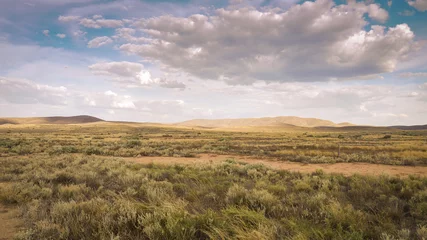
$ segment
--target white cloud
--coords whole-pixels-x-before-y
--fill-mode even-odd
[[[136,32],[136,30],[132,28],[119,28],[115,30],[116,34],[111,38],[113,38],[117,40],[123,40],[128,42],[137,43],[148,43],[152,42],[152,39],[145,37],[142,36],[138,37],[134,36],[134,35]]]
[[[375,4],[372,4],[368,5],[368,13],[369,17],[373,19],[382,23],[386,22],[388,18],[388,12],[380,7],[379,5]]]
[[[122,62],[103,62],[94,64],[88,67],[95,74],[99,75],[112,76],[111,80],[122,85],[129,87],[148,86],[153,85],[157,85],[164,88],[168,88],[185,89],[185,84],[181,82],[174,80],[168,80],[164,78],[152,78],[151,73],[145,69],[143,65],[139,63],[129,62],[124,61]]]
[[[16,104],[34,104],[41,103],[39,104],[58,105],[63,105],[67,104],[66,98],[67,88],[62,86],[58,87],[49,86],[51,85],[38,84],[25,79],[20,79],[5,77],[0,77],[0,98],[8,102]]]
[[[423,12],[427,10],[427,0],[421,0],[409,1],[407,0],[409,5],[415,8],[419,11]]]
[[[101,15],[93,15],[93,17],[91,18],[96,19],[100,19],[104,17]]]
[[[66,37],[66,34],[56,34],[57,37],[63,39]]]
[[[67,16],[60,15],[58,18],[58,21],[63,22],[70,22],[75,21],[81,18],[79,17],[81,16],[75,16],[71,15]]]
[[[49,30],[43,30],[42,32],[45,36],[49,36],[50,32]]]
[[[112,90],[109,90],[104,93],[106,96],[117,96],[117,94],[116,93],[111,91]]]
[[[175,17],[168,15],[145,19],[135,23],[134,26],[139,28],[152,39],[142,44],[130,43],[124,44],[119,48],[124,52],[140,55],[145,60],[158,61],[169,67],[186,72],[204,79],[218,79],[234,84],[250,84],[257,80],[288,82],[293,81],[328,81],[332,78],[343,79],[360,78],[394,71],[398,63],[402,61],[415,49],[414,34],[406,23],[389,28],[373,25],[370,30],[365,30],[368,23],[364,15],[383,23],[388,17],[388,13],[377,5],[351,2],[346,5],[334,5],[333,0],[318,0],[314,2],[309,1],[294,6],[285,11],[268,9],[260,10],[251,8],[229,9],[219,9],[211,16],[198,14],[187,17]],[[126,34],[117,34],[132,42],[133,31],[128,30]]]
[[[142,85],[149,85],[155,83],[155,80],[151,78],[151,75],[149,71],[148,71],[142,70],[144,71],[140,71],[136,76],[139,80]]]
[[[77,30],[72,33],[73,37],[77,38],[81,38],[85,36],[85,35],[88,33],[81,30]]]
[[[102,36],[104,37],[97,37],[88,42],[87,46],[89,47],[87,48],[98,48],[105,45],[111,44],[113,41],[112,39],[106,36]]]
[[[125,100],[115,101],[113,102],[111,106],[111,107],[115,108],[130,109],[134,109],[136,108],[133,101],[132,101],[128,99],[123,99]]]
[[[116,77],[133,78],[138,75],[139,71],[140,73],[144,67],[143,65],[139,63],[129,62],[124,61],[122,62],[103,62],[94,64],[88,67],[94,73],[100,75],[104,75]]]
[[[103,93],[95,92],[85,92],[80,94],[79,98],[84,100],[79,103],[84,106],[88,106],[92,107],[110,109],[126,109],[135,110],[136,108],[134,102],[130,96],[123,96],[109,90]]]
[[[399,76],[403,78],[427,78],[427,72],[404,72],[406,73],[401,73]]]
[[[160,79],[158,83],[161,87],[165,88],[182,89],[182,90],[186,88],[186,85],[184,83],[174,80]]]
[[[98,29],[103,27],[108,28],[115,28],[122,27],[124,24],[122,20],[108,19],[104,19],[100,18],[94,19],[85,18],[80,20],[80,25],[81,25],[88,28],[94,28]]]

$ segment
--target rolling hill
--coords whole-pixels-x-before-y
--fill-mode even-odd
[[[105,120],[103,120],[92,116],[84,115],[79,115],[81,116],[59,117],[61,116],[47,117],[40,117],[18,118],[0,118],[0,125],[5,124],[81,124],[86,123],[101,122]]]
[[[391,126],[390,128],[398,129],[403,130],[427,130],[427,124],[425,125],[420,125],[404,126]]]
[[[182,122],[175,124],[179,126],[196,127],[225,128],[242,127],[242,126],[249,127],[279,126],[288,127],[294,126],[303,127],[333,127],[354,126],[350,123],[340,123],[338,124],[331,121],[321,119],[313,118],[305,118],[290,116],[281,116],[279,117],[251,118],[231,119],[216,119],[212,120],[208,119],[196,119]]]

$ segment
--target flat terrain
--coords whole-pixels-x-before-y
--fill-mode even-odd
[[[331,128],[280,127],[209,128],[129,123],[93,122],[85,124],[4,124],[0,126],[0,234],[0,239],[72,239],[427,239],[427,131],[361,127]]]
[[[5,205],[0,204],[0,240],[9,240],[13,239],[14,235],[19,231],[19,227],[23,224],[21,219],[18,218],[18,212],[15,208],[9,207],[3,206]]]
[[[195,157],[201,154],[230,155],[251,157],[257,159],[267,159],[306,163],[315,163],[360,162],[392,165],[423,166],[427,165],[427,131],[407,131],[392,129],[359,129],[340,131],[341,128],[327,129],[270,127],[266,128],[220,129],[206,129],[147,124],[134,124],[102,122],[78,125],[0,125],[0,156],[23,156],[31,154],[46,154],[53,155],[73,153],[81,153],[91,155],[123,157],[149,156],[154,157]]]
[[[306,173],[312,173],[321,170],[326,173],[342,174],[346,176],[350,176],[354,174],[369,175],[379,176],[380,175],[386,175],[404,177],[411,176],[409,175],[427,177],[427,166],[394,166],[377,164],[361,163],[344,163],[322,164],[307,164],[291,162],[268,160],[263,160],[249,157],[235,156],[203,154],[195,158],[175,157],[150,157],[128,158],[124,158],[124,160],[144,164],[152,164],[173,165],[177,164],[190,165],[213,164],[220,164],[226,160],[234,160],[238,162],[249,164],[261,164],[277,170],[285,170]]]
[[[23,224],[22,219],[18,218],[19,213],[18,209],[16,207],[12,206],[7,206],[1,203],[0,204],[0,240],[9,240],[13,239],[14,235],[20,230],[20,228]],[[4,183],[5,182],[0,182],[0,193],[4,187],[5,188],[8,184]]]

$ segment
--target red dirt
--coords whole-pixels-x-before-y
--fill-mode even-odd
[[[392,176],[408,177],[410,175],[414,175],[427,177],[427,166],[400,166],[376,164],[364,163],[345,163],[323,164],[306,164],[293,162],[289,162],[259,159],[241,156],[219,155],[214,155],[204,154],[196,158],[161,157],[150,157],[128,158],[124,158],[125,160],[145,164],[155,163],[156,164],[171,165],[178,164],[189,165],[212,164],[217,164],[222,162],[227,159],[233,159],[239,162],[243,162],[251,164],[263,164],[274,169],[297,171],[305,173],[310,173],[320,169],[327,173],[339,173],[348,176],[355,174],[368,175],[380,175],[384,174]]]

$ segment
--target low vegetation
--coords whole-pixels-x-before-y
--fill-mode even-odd
[[[405,179],[382,177],[327,175],[319,171],[310,175],[272,170],[260,165],[245,165],[230,160],[215,166],[195,166],[191,167],[173,166],[142,165],[127,163],[117,159],[88,156],[63,155],[54,157],[14,158],[0,158],[0,181],[8,183],[1,186],[0,201],[4,204],[13,204],[21,206],[22,216],[26,221],[26,230],[17,235],[19,239],[427,239],[427,179],[413,177]]]
[[[75,153],[94,155],[122,157],[155,156],[196,157],[200,153],[238,155],[308,163],[363,162],[396,165],[427,165],[427,131],[406,131],[380,132],[376,131],[324,132],[319,131],[303,132],[299,131],[293,132],[268,131],[264,132],[244,132],[201,130],[165,127],[152,127],[135,125],[113,124],[101,124],[97,125],[44,125],[25,127],[0,127],[0,156],[14,156],[34,154],[41,154],[57,155]]]
[[[18,207],[25,224],[17,239],[385,239],[427,239],[427,178],[415,177],[402,178],[386,176],[372,176],[328,174],[319,171],[309,174],[270,169],[262,165],[251,165],[230,159],[220,164],[162,166],[155,163],[146,165],[128,162],[118,157],[154,156],[196,157],[199,153],[242,155],[312,163],[351,162],[368,162],[403,165],[426,165],[426,131],[411,132],[402,131],[386,132],[230,132],[125,125],[100,124],[96,125],[21,126],[0,128],[0,204],[11,207]]]

